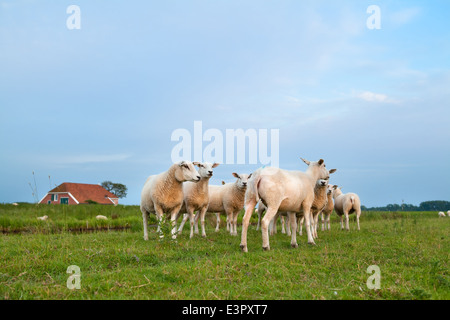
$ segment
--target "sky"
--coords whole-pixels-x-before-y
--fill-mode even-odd
[[[173,162],[171,154],[178,142],[170,138],[176,129],[185,129],[194,136],[194,121],[201,121],[203,132],[212,129],[226,136],[226,130],[279,130],[279,167],[290,170],[307,170],[300,157],[312,160],[324,159],[328,169],[337,168],[329,181],[342,187],[343,192],[355,192],[360,196],[362,204],[368,207],[404,202],[416,205],[427,200],[450,200],[450,125],[450,5],[449,1],[381,0],[314,1],[220,0],[117,1],[107,0],[71,1],[0,0],[0,203],[35,201],[32,190],[36,185],[38,200],[56,185],[64,182],[97,183],[107,180],[127,185],[129,194],[119,203],[139,205],[141,189],[148,176],[165,171]],[[233,181],[232,172],[249,173],[263,165],[259,158],[257,163],[222,163],[216,169],[210,184]],[[70,5],[79,6],[79,16],[67,10]],[[367,10],[372,4],[379,7],[379,15]],[[380,23],[379,28],[368,28],[375,17]],[[79,29],[70,27],[75,21],[80,22]]]

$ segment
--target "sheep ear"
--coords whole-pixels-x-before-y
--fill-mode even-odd
[[[180,167],[186,165],[186,161],[182,160],[184,161],[179,162],[179,165]]]
[[[214,163],[212,166],[212,168],[217,168],[215,167],[219,166],[219,163]]]
[[[248,178],[249,180],[252,175],[252,172],[251,174],[249,174]]]
[[[233,172],[232,175],[237,178],[239,179],[240,177],[237,173]]]
[[[337,189],[339,187],[337,185],[333,185],[333,189]]]
[[[319,166],[320,165],[324,164],[324,160],[322,159],[321,158],[318,162]]]
[[[200,167],[201,163],[200,165],[200,162],[193,162],[192,164],[196,166]]]
[[[225,185],[226,184],[225,181],[222,181],[222,185]]]
[[[337,171],[337,169],[330,169],[329,172],[329,174],[331,174]]]
[[[300,158],[301,160],[309,166],[310,165],[310,161],[306,160],[307,159]]]

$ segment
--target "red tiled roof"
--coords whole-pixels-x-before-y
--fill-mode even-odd
[[[96,202],[100,204],[112,204],[112,201],[108,199],[108,197],[117,199],[118,197],[105,189],[100,185],[93,184],[71,183],[62,183],[62,184],[53,189],[49,191],[49,193],[58,192],[70,192],[73,197],[81,204],[86,203],[87,200],[91,200]]]

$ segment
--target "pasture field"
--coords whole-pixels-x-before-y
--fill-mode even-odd
[[[222,299],[251,300],[330,299],[450,299],[449,257],[450,253],[450,218],[438,218],[437,212],[363,212],[361,218],[361,230],[357,232],[355,220],[350,221],[350,232],[340,230],[337,216],[333,213],[331,231],[320,231],[316,246],[306,245],[306,235],[296,237],[300,246],[296,249],[290,248],[290,239],[280,232],[270,238],[271,251],[262,251],[261,232],[255,230],[256,215],[252,219],[253,224],[249,227],[248,254],[240,251],[240,224],[237,237],[230,236],[223,225],[216,234],[212,215],[208,222],[206,239],[198,235],[189,240],[189,224],[185,226],[184,232],[174,241],[167,237],[160,239],[155,228],[150,228],[149,241],[143,241],[142,220],[138,206],[117,206],[86,205],[76,206],[20,205],[16,207],[4,204],[0,206],[0,299]],[[72,265],[79,266],[81,274],[81,289],[69,290],[66,285],[69,275],[66,268]],[[367,267],[377,264],[381,273],[380,290],[369,289],[366,283],[371,274],[367,273]],[[107,221],[95,221],[96,214],[116,217]],[[36,216],[49,215],[47,222],[37,221]],[[127,227],[121,231],[112,231],[122,227]]]

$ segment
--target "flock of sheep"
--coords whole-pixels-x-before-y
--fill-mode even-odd
[[[440,217],[446,217],[445,213],[443,212],[439,212],[438,215]],[[450,218],[450,210],[449,211],[448,209],[447,214]]]
[[[284,231],[284,217],[288,218],[286,233],[291,236],[291,247],[298,247],[296,236],[298,223],[300,236],[304,222],[309,243],[314,244],[317,237],[318,217],[322,214],[322,230],[330,228],[330,216],[334,208],[341,220],[341,228],[344,228],[343,220],[345,217],[345,228],[349,230],[349,214],[355,213],[358,231],[361,211],[360,199],[356,193],[343,194],[338,186],[329,184],[329,177],[336,169],[327,170],[324,160],[312,161],[301,159],[309,166],[305,172],[288,170],[271,167],[263,167],[250,174],[231,173],[237,180],[232,183],[223,183],[219,186],[208,184],[214,170],[219,164],[183,161],[174,164],[166,171],[148,178],[142,190],[140,208],[143,216],[144,240],[148,240],[148,215],[154,213],[160,222],[166,215],[170,216],[172,227],[172,237],[176,238],[177,233],[181,233],[184,225],[189,218],[190,224],[190,238],[198,231],[198,219],[201,223],[202,236],[206,237],[205,228],[205,212],[215,213],[217,221],[216,230],[218,232],[220,221],[220,214],[225,213],[227,217],[227,230],[233,235],[237,235],[237,216],[245,207],[240,248],[247,253],[247,231],[250,219],[258,205],[258,230],[261,226],[263,250],[270,250],[269,239],[269,227],[271,234],[275,232],[277,218],[281,217]],[[177,231],[176,220],[183,213],[183,219]]]

